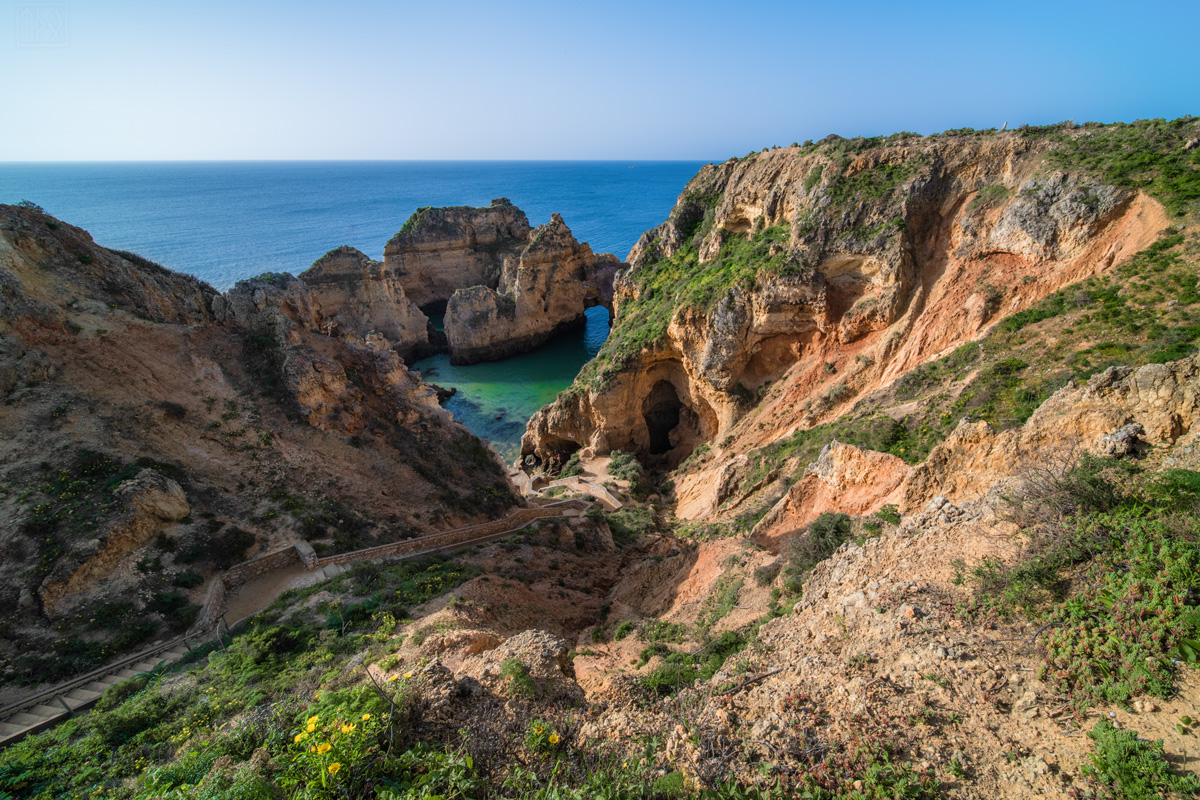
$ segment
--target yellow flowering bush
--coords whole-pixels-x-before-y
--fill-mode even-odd
[[[535,719],[529,723],[525,739],[526,747],[535,752],[546,753],[556,750],[561,741],[560,737],[549,724],[539,719]]]
[[[332,713],[314,714],[306,719],[303,728],[295,734],[286,758],[287,768],[279,783],[291,798],[329,798],[361,795],[365,784],[373,777],[368,773],[379,760],[373,755],[377,749],[377,741],[384,726],[384,717],[368,713],[359,714],[341,706]]]

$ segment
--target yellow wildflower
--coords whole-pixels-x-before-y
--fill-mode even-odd
[[[301,732],[294,737],[294,742],[298,743],[302,741],[309,735],[305,732]]]
[[[335,762],[335,763],[329,765],[328,771],[331,775],[335,774],[339,771],[341,767],[340,763]]]
[[[331,750],[331,744],[327,743],[322,743],[316,747],[316,752],[319,754],[323,754]]]
[[[311,733],[315,732],[316,727],[314,723],[309,723],[306,728],[307,733]]]
[[[391,682],[398,680],[399,676],[395,675],[391,675],[393,676],[389,676],[388,681]]]
[[[306,722],[307,725],[315,725],[319,719],[319,715],[314,715],[307,719]]]
[[[356,729],[356,725],[352,724],[345,724],[341,728],[341,732],[346,735]]]
[[[549,743],[553,745],[559,743],[559,737],[555,734],[551,734],[549,737]]]
[[[406,679],[411,679],[412,677],[412,672],[407,672],[402,676]]]
[[[533,730],[536,735],[540,735],[543,731],[543,726],[539,725],[535,725]]]
[[[361,718],[362,721],[366,721],[370,719],[371,715],[369,713],[365,713]]]

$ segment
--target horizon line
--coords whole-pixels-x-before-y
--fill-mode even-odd
[[[644,163],[719,163],[729,159],[671,158],[626,159],[616,158],[562,158],[540,159],[504,158],[284,158],[258,158],[196,159],[181,158],[177,159],[50,159],[0,160],[0,165],[41,164],[144,164],[259,163],[481,163],[627,163],[631,164]]]

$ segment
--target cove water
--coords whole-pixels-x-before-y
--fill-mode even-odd
[[[59,219],[88,230],[100,245],[137,253],[174,270],[195,275],[223,291],[239,280],[267,272],[300,273],[330,249],[348,243],[378,261],[385,244],[415,209],[422,206],[487,206],[493,198],[507,197],[527,214],[532,225],[548,223],[551,212],[559,212],[578,240],[589,243],[595,252],[611,252],[623,259],[642,232],[664,221],[681,189],[702,164],[694,162],[337,162],[0,163],[0,203],[31,200]],[[431,382],[460,391],[446,406],[471,429],[511,460],[529,416],[567,386],[603,342],[608,330],[607,311],[593,307],[585,328],[565,335],[534,352],[496,363],[454,367],[442,356],[416,364]]]

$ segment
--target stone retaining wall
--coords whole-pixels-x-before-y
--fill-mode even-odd
[[[304,561],[294,544],[285,548],[265,554],[254,559],[236,565],[225,571],[222,576],[228,590],[234,589],[262,575],[279,571],[288,567],[302,565]]]
[[[516,531],[539,519],[557,517],[570,509],[585,510],[590,504],[584,501],[571,500],[551,503],[539,507],[520,509],[503,519],[364,549],[318,559],[310,544],[302,541],[232,567],[214,578],[197,619],[187,633],[193,635],[214,628],[225,611],[227,594],[261,576],[299,565],[310,571],[322,567],[438,549],[480,538]]]

